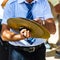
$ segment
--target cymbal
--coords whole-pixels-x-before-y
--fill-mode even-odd
[[[33,20],[31,20],[24,18],[9,18],[7,21],[8,26],[13,29],[15,30],[19,30],[21,26],[22,27],[29,29],[31,34],[31,37],[36,38],[41,38],[48,39],[50,37],[50,33],[47,31],[48,30]]]

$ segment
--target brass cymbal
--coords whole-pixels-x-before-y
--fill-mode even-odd
[[[29,29],[31,33],[31,36],[34,38],[41,38],[48,39],[50,37],[50,33],[46,30],[48,29],[46,29],[42,26],[33,20],[31,20],[24,18],[9,18],[7,21],[8,26],[13,29],[15,30],[19,30],[21,26],[22,27]]]

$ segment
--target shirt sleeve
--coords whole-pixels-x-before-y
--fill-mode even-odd
[[[15,10],[13,2],[11,5],[8,1],[6,5],[4,8],[4,10],[2,22],[1,24],[7,24],[7,20],[10,18],[13,18],[15,13],[15,11],[13,10]]]
[[[45,20],[49,18],[53,18],[53,17],[50,6],[47,0],[45,0],[43,10],[44,8],[43,12],[44,14],[44,18]]]

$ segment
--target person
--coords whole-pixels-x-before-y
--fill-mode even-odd
[[[1,35],[1,21],[2,21],[2,17],[3,17],[3,9],[2,9],[1,4],[3,0],[0,2],[0,35]],[[0,59],[3,59],[1,58],[1,55],[3,55],[3,54],[1,54],[2,51],[2,47],[1,47],[1,41],[0,41]],[[1,39],[0,39],[1,40]]]
[[[35,22],[39,23],[44,26],[46,22],[47,23],[50,24],[49,27],[51,28],[49,29],[53,29],[54,27],[54,31],[52,33],[54,34],[56,30],[55,28],[55,24],[53,18],[50,8],[49,4],[47,0],[8,0],[8,1],[4,9],[4,15],[2,23],[2,26],[1,37],[3,41],[7,41],[9,43],[7,43],[9,47],[8,50],[9,48],[9,60],[46,60],[45,56],[46,50],[45,44],[43,43],[45,43],[45,39],[39,38],[32,38],[36,40],[35,41],[32,45],[28,43],[27,44],[26,38],[30,38],[31,36],[30,31],[26,29],[26,28],[21,30],[20,33],[18,33],[12,29],[8,27],[10,26],[7,25],[7,20],[10,18],[14,18],[18,17],[27,18],[27,19],[37,21]],[[27,6],[28,4],[33,4],[33,6],[30,11]],[[28,17],[29,13],[27,16],[28,11],[30,14],[30,18]],[[53,27],[50,26],[51,25],[53,25]],[[29,6],[31,7],[32,5]]]
[[[0,5],[0,32],[1,30],[1,22],[3,18],[3,11],[4,13],[3,9],[6,4],[8,0],[1,0]]]
[[[59,14],[60,14],[60,8],[59,10],[60,5],[60,1],[58,0],[53,1],[55,0],[48,0],[53,6],[54,8],[56,13]]]
[[[58,0],[53,1],[55,0],[48,0],[49,4],[50,4],[51,10],[55,20],[56,20],[57,15],[55,11],[54,7],[58,2]],[[45,45],[46,47],[46,49],[52,49],[53,48],[52,44],[54,44],[53,40],[51,38],[52,37],[57,33],[53,34],[50,34],[50,38],[49,38]],[[57,32],[57,31],[56,30],[56,32]]]
[[[3,1],[3,0],[0,2],[0,23],[1,23],[3,16],[3,9],[1,5]]]
[[[5,46],[5,42],[3,41],[2,41],[1,37],[1,33],[2,25],[1,24],[3,17],[4,10],[2,6],[3,1],[4,1],[6,0],[1,0],[0,3],[0,60],[8,60],[8,54],[7,50]]]
[[[3,9],[6,4],[8,0],[3,0],[2,4],[1,5]]]
[[[59,37],[60,35],[60,0],[49,0],[49,1],[53,6],[53,8],[55,12],[54,12],[56,15],[57,20],[59,24],[58,28],[59,26]],[[60,58],[60,36],[56,44],[57,46],[55,54],[55,58]]]

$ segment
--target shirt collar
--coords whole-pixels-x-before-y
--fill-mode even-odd
[[[26,1],[27,0],[18,0],[18,3],[22,3]],[[33,2],[38,2],[38,0],[34,0]]]

